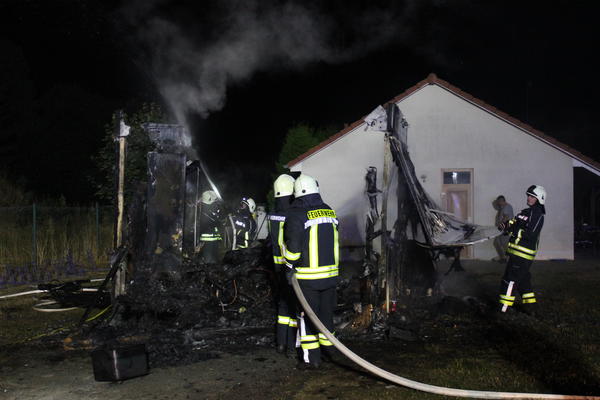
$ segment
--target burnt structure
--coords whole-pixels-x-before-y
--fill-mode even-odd
[[[441,210],[424,190],[416,176],[414,166],[409,156],[407,143],[408,125],[397,105],[392,102],[385,107],[379,107],[365,119],[370,128],[385,132],[384,176],[383,191],[377,189],[373,170],[369,169],[366,176],[367,189],[371,210],[366,229],[367,242],[365,260],[365,275],[371,275],[371,304],[384,304],[388,312],[391,302],[402,295],[425,290],[430,294],[435,285],[435,263],[442,254],[455,259],[450,269],[461,270],[460,261],[460,253],[463,247],[493,238],[499,234],[497,228],[476,225],[461,221],[450,214]],[[387,200],[390,184],[390,168],[397,168],[396,200],[397,204],[397,218],[392,227],[387,227]],[[372,198],[382,192],[381,230],[374,231],[375,221],[379,215],[376,210],[377,204]],[[378,236],[381,241],[381,254],[374,254],[372,242]]]
[[[179,277],[184,256],[192,257],[196,247],[199,216],[201,205],[199,201],[202,191],[202,184],[200,166],[190,150],[189,134],[182,125],[148,123],[143,125],[156,149],[148,153],[147,160],[146,220],[143,257],[136,257],[144,261],[135,267],[135,272],[150,271],[156,276],[163,276],[175,279]],[[138,224],[142,221],[131,221]]]
[[[114,253],[112,274],[120,264],[127,264],[126,288],[124,292],[113,297],[113,312],[110,319],[97,326],[80,339],[84,346],[117,348],[125,344],[146,344],[151,366],[186,363],[213,357],[214,352],[229,344],[269,344],[272,339],[272,330],[275,312],[273,300],[278,291],[274,283],[270,251],[263,246],[225,253],[221,264],[205,264],[197,254],[202,210],[201,196],[203,191],[216,188],[190,146],[188,134],[181,125],[148,123],[143,126],[155,147],[147,156],[147,181],[141,186],[128,208],[124,245]]]

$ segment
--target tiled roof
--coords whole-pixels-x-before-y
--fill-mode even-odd
[[[503,120],[530,135],[561,151],[600,172],[600,163],[584,155],[578,151],[548,135],[517,119],[477,98],[431,73],[428,77],[392,99],[386,103],[397,103],[426,86],[431,85],[436,85],[447,90],[456,95]],[[343,129],[324,141],[315,146],[293,160],[287,163],[287,167],[292,167],[313,154],[337,140],[359,126],[364,122],[364,117],[348,125]]]

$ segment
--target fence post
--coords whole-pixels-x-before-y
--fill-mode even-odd
[[[32,263],[35,267],[37,264],[37,233],[36,218],[36,205],[37,204],[33,203],[32,208]]]
[[[96,233],[96,253],[97,251],[96,257],[97,257],[100,251],[100,229],[99,222],[100,224],[99,205],[97,201],[95,204],[95,213]]]

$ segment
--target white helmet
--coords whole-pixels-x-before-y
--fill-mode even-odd
[[[296,198],[310,194],[319,193],[319,186],[317,181],[313,177],[306,175],[302,174],[295,180],[294,187],[294,195]]]
[[[292,176],[285,174],[281,174],[274,182],[274,194],[275,198],[287,196],[291,196],[294,192],[294,184],[295,180]]]
[[[214,191],[210,190],[207,191],[203,192],[201,199],[201,203],[208,205],[212,204],[219,199],[217,195]]]
[[[251,198],[249,198],[243,197],[241,203],[242,203],[247,205],[250,212],[250,213],[254,213],[255,209],[256,209],[256,205],[255,201]]]
[[[545,204],[546,195],[546,191],[544,187],[537,185],[532,185],[527,189],[526,194],[535,197],[541,205]]]

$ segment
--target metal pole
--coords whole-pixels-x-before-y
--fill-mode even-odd
[[[37,264],[37,233],[36,216],[37,212],[35,203],[33,203],[32,208],[32,263],[35,267]]]

